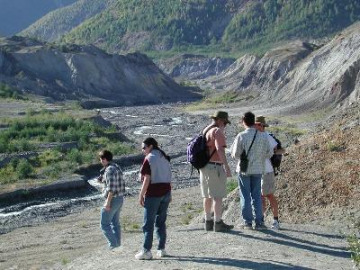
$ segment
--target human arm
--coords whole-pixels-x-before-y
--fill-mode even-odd
[[[240,134],[238,134],[234,140],[230,148],[230,153],[232,157],[232,158],[236,159],[240,159],[241,152],[240,149],[241,146],[240,141]]]
[[[223,164],[227,177],[231,177],[232,176],[230,168],[228,164],[227,159],[225,153],[226,144],[225,140],[225,136],[223,132],[219,129],[215,132],[215,147],[217,151],[220,161]]]
[[[139,195],[139,202],[141,206],[144,206],[145,195],[148,188],[150,184],[150,180],[151,176],[147,174],[143,176],[143,181],[141,189]]]
[[[107,211],[110,211],[111,207],[111,203],[113,196],[113,192],[109,191],[103,207],[105,207],[103,208]]]

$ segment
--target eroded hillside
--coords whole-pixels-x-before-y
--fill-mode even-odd
[[[67,45],[57,46],[40,42],[25,38],[15,37],[0,40],[0,81],[24,93],[35,94],[51,98],[55,100],[77,100],[85,107],[100,106],[116,106],[140,104],[147,104],[165,102],[187,101],[200,96],[190,89],[179,85],[161,71],[149,58],[142,54],[136,53],[125,55],[118,55],[108,54],[93,46],[83,46]]]

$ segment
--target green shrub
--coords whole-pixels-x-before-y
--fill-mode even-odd
[[[16,168],[17,175],[19,179],[24,179],[30,177],[34,170],[32,166],[29,161],[25,159],[21,159],[18,164]]]
[[[67,160],[69,160],[69,161],[77,164],[81,164],[83,163],[83,159],[82,154],[78,149],[71,149],[69,153],[67,155]]]

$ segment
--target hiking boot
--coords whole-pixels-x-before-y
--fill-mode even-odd
[[[268,228],[263,224],[265,223],[260,223],[262,224],[256,224],[254,229],[257,230],[265,230]]]
[[[234,226],[232,225],[228,225],[223,222],[223,220],[218,221],[220,222],[215,222],[214,225],[214,231],[217,232],[225,232],[230,230],[234,228]]]
[[[252,224],[243,224],[242,227],[244,230],[252,230],[253,228],[252,229]]]
[[[161,258],[166,257],[168,256],[167,251],[166,253],[165,249],[160,249],[162,250],[157,250],[157,257]]]
[[[274,220],[271,227],[272,229],[279,230],[280,228],[279,222],[276,220]]]
[[[140,252],[135,255],[135,258],[139,260],[150,260],[152,259],[152,255],[151,251],[145,250],[141,250]]]
[[[204,226],[206,231],[212,231],[214,226],[214,221],[212,220],[205,220],[205,226]]]

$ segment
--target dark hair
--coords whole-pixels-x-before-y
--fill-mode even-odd
[[[249,125],[249,127],[254,125],[255,123],[255,115],[251,112],[249,111],[245,113],[244,114],[242,118],[242,119],[245,123],[248,127]]]
[[[153,145],[153,149],[159,150],[169,162],[170,160],[170,156],[166,155],[166,154],[163,150],[159,148],[158,143],[154,138],[150,137],[147,138],[142,142],[147,146]]]
[[[100,154],[98,154],[101,159],[106,159],[108,161],[112,161],[113,157],[113,154],[108,150],[103,150],[98,153]]]

